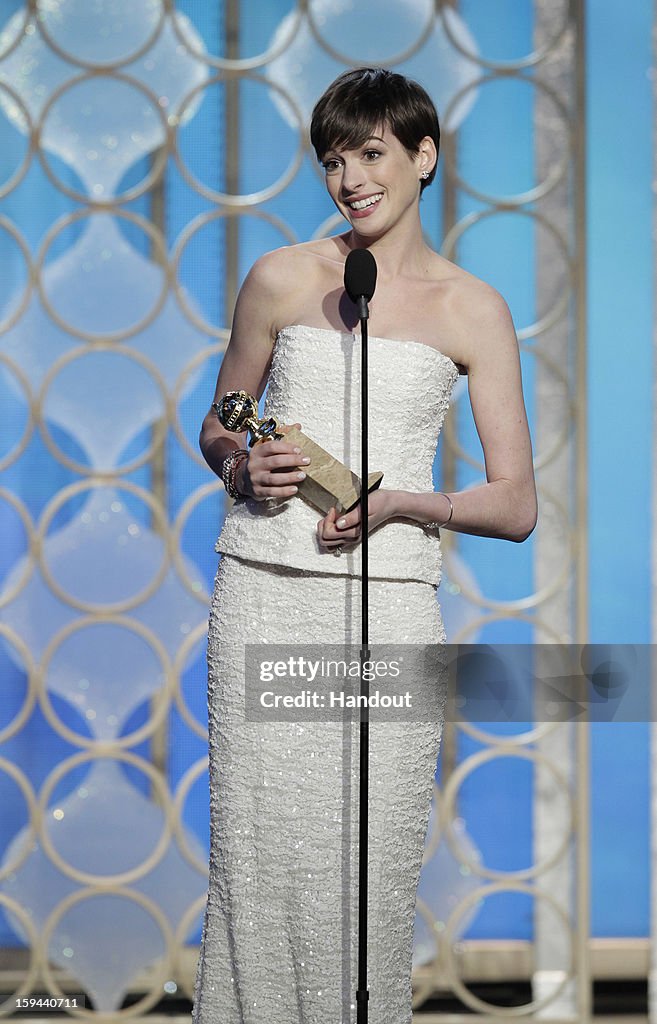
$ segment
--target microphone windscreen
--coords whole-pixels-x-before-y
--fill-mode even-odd
[[[364,297],[368,302],[372,297],[376,288],[377,267],[376,262],[371,252],[365,248],[357,248],[348,253],[345,264],[344,281],[345,288],[351,300],[356,303],[360,297]]]

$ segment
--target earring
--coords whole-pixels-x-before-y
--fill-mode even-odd
[[[430,172],[426,170],[424,170],[421,174],[421,178],[425,180],[429,177],[429,174]]]

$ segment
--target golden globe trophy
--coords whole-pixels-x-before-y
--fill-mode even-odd
[[[359,502],[361,481],[358,476],[297,428],[291,428],[285,433],[279,432],[277,421],[272,417],[259,420],[257,403],[254,397],[244,390],[227,392],[213,407],[222,425],[229,431],[236,432],[250,431],[249,448],[255,444],[281,439],[302,449],[300,454],[311,457],[311,464],[298,466],[306,472],[305,480],[299,481],[297,495],[302,497],[325,514],[334,506],[338,513],[348,512]],[[368,493],[378,488],[383,478],[383,472],[371,472],[368,477]]]

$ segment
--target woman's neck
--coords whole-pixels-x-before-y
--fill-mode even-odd
[[[382,280],[389,280],[403,276],[421,276],[431,251],[424,241],[421,232],[388,232],[380,238],[374,239],[361,237],[353,229],[342,236],[348,248],[368,248],[376,260],[379,275]]]

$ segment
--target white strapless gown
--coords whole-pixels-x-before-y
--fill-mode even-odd
[[[222,554],[212,601],[208,642],[211,841],[209,889],[194,993],[193,1024],[356,1024],[359,728],[357,714],[352,721],[258,722],[245,719],[245,644],[360,643],[360,545],[339,557],[318,549],[314,530],[321,514],[297,496],[271,505],[239,499],[228,514],[217,545]],[[432,672],[415,682],[421,720],[370,722],[368,989],[370,1024],[410,1024],[412,947],[415,903],[443,722],[444,682]],[[439,433],[458,371],[451,359],[422,343],[369,338],[370,468],[384,471],[383,488],[433,491],[431,472]],[[347,333],[295,325],[279,333],[272,361],[264,413],[287,423],[299,422],[307,434],[358,473],[360,444],[360,338]],[[440,577],[440,547],[438,533],[402,519],[385,523],[370,535],[369,642],[433,646],[446,642],[436,592]]]

